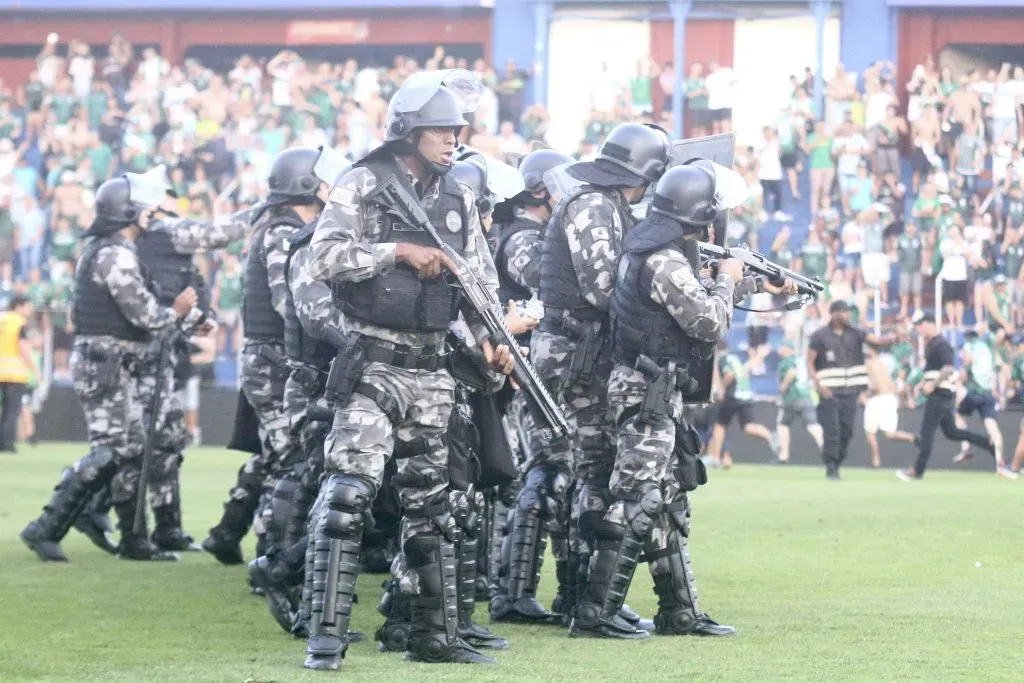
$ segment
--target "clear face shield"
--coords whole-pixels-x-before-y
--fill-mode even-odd
[[[543,182],[548,192],[551,196],[551,201],[552,205],[556,204],[565,196],[578,187],[585,184],[584,181],[576,179],[567,173],[566,168],[577,162],[570,162],[549,169],[543,176]]]
[[[174,194],[168,175],[166,166],[162,164],[142,174],[132,173],[125,173],[124,176],[129,185],[129,200],[142,212],[160,209],[169,196],[173,198]],[[177,215],[170,211],[164,211],[170,215]]]
[[[397,114],[409,113],[419,111],[443,85],[455,94],[460,103],[463,114],[472,114],[478,106],[483,90],[483,85],[473,73],[464,69],[449,69],[444,70],[414,73],[403,83],[390,102],[389,109]]]
[[[330,188],[334,187],[341,176],[345,174],[352,166],[348,159],[331,147],[320,147],[320,154],[314,166],[313,171],[316,176]]]

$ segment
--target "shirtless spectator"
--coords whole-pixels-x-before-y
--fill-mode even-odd
[[[949,141],[954,141],[959,137],[968,123],[979,124],[983,122],[983,110],[981,98],[976,90],[970,88],[970,78],[965,75],[959,79],[959,88],[951,93],[947,100],[944,112],[944,119],[948,127]]]
[[[887,173],[900,173],[900,159],[899,148],[901,137],[908,133],[906,121],[898,115],[896,105],[887,105],[885,113],[885,117],[875,126],[871,129],[875,151],[873,169],[875,177],[880,180]]]
[[[868,346],[866,367],[869,381],[869,393],[862,398],[864,406],[864,427],[871,456],[872,467],[878,468],[881,464],[878,439],[879,432],[889,440],[914,443],[917,437],[911,433],[898,430],[899,406],[896,383],[894,379],[894,368],[889,366],[877,351]]]
[[[941,130],[942,126],[935,105],[929,103],[923,106],[920,118],[913,122],[912,131],[913,150],[911,158],[913,173],[912,191],[916,194],[920,188],[922,180],[927,180],[928,173],[940,163],[938,150],[942,137]]]

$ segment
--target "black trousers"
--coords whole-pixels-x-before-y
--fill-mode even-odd
[[[0,412],[0,448],[9,448],[13,447],[17,439],[18,419],[20,415],[22,406],[22,400],[28,388],[22,383],[0,382],[0,396],[2,396],[2,412]]]
[[[828,472],[837,472],[847,455],[849,445],[854,433],[854,427],[858,410],[858,393],[844,393],[842,394],[833,394],[832,398],[822,398],[817,407],[817,416],[823,430],[823,439],[822,458]]]
[[[955,396],[952,392],[936,389],[929,396],[925,404],[919,438],[919,452],[914,467],[915,474],[919,477],[923,475],[932,451],[936,431],[940,429],[947,439],[954,442],[966,441],[981,448],[991,450],[991,443],[988,437],[971,431],[958,428],[954,419]]]

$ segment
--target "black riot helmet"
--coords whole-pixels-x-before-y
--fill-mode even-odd
[[[98,189],[95,196],[95,217],[90,227],[84,234],[88,236],[98,236],[111,234],[138,222],[144,211],[156,209],[168,194],[170,187],[166,174],[166,169],[161,165],[144,174],[128,173],[104,182]]]
[[[95,196],[95,218],[116,223],[131,224],[137,219],[143,209],[131,201],[129,181],[122,176],[104,182],[98,189]]]
[[[568,156],[551,149],[540,149],[530,153],[520,161],[518,169],[523,178],[525,185],[525,192],[532,194],[535,193],[548,192],[547,188],[544,183],[544,174],[555,167],[570,163],[572,159]]]
[[[679,222],[686,228],[703,231],[715,220],[719,210],[719,201],[716,192],[716,183],[714,174],[702,165],[688,164],[674,167],[665,172],[655,187],[650,209],[653,213],[662,215]]]
[[[475,75],[463,69],[447,70],[415,73],[407,79],[393,96],[388,107],[384,142],[392,146],[397,153],[417,155],[435,174],[443,175],[452,170],[452,165],[432,162],[423,158],[418,147],[420,130],[428,128],[451,128],[457,137],[462,128],[469,124],[464,115],[475,110],[483,86]]]
[[[314,171],[321,152],[318,148],[292,148],[280,152],[274,159],[268,180],[269,192],[268,203],[282,204],[287,203],[301,203],[304,198],[314,199],[322,181]]]
[[[617,126],[610,132],[593,162],[580,162],[567,167],[566,172],[572,177],[590,184],[603,187],[641,187],[657,181],[666,170],[670,156],[670,145],[668,137],[664,130],[655,126],[635,123],[624,123]]]

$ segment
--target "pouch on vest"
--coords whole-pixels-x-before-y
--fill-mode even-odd
[[[252,454],[261,453],[262,447],[259,436],[259,420],[257,414],[248,401],[244,393],[240,390],[239,392],[232,436],[226,448]]]
[[[691,424],[683,423],[677,426],[673,455],[676,460],[676,477],[682,491],[687,492],[692,491],[707,482],[707,475],[705,466],[700,457],[702,443],[696,429]]]
[[[484,394],[477,392],[471,395],[469,400],[473,410],[474,421],[479,433],[479,444],[478,455],[480,467],[479,477],[476,483],[480,489],[506,485],[517,480],[519,473],[514,453],[509,445],[507,436],[502,419],[502,413],[499,404],[502,400],[500,394]]]
[[[325,398],[337,408],[344,407],[349,401],[357,386],[368,363],[366,359],[366,350],[359,335],[352,335],[345,344],[341,346],[335,358],[331,363],[324,391]]]
[[[480,435],[472,420],[456,407],[452,410],[448,426],[447,440],[448,442],[450,487],[456,490],[464,491],[477,482],[480,474],[480,462],[477,456],[480,443]]]
[[[585,322],[577,321],[567,314],[563,321],[563,327],[570,335],[574,342],[575,346],[571,359],[569,369],[563,381],[563,387],[582,385],[586,386],[593,383],[600,357],[606,341],[603,332],[603,325],[601,321]]]

